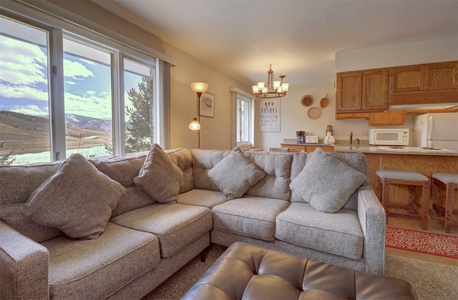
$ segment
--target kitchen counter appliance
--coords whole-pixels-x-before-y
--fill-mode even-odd
[[[409,144],[409,129],[369,129],[369,145],[382,145],[401,146],[405,146]]]

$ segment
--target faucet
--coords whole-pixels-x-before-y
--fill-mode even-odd
[[[351,132],[350,135],[350,142],[349,142],[351,146],[353,143],[353,132]]]

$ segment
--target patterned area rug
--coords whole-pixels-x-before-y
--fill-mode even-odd
[[[386,231],[386,246],[388,247],[411,251],[428,254],[458,259],[458,236],[442,234],[413,230],[404,229],[387,226]]]

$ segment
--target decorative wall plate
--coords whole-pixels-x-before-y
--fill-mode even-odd
[[[321,113],[321,109],[317,107],[313,107],[308,110],[308,116],[312,119],[318,119],[320,117]]]
[[[304,95],[301,99],[301,104],[306,107],[311,106],[313,104],[314,100],[313,96],[309,94]]]

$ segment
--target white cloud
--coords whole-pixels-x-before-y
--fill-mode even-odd
[[[0,95],[6,98],[11,98],[26,99],[42,101],[48,101],[48,95],[47,91],[42,91],[30,86],[18,85],[14,86],[6,85],[0,82]]]
[[[64,73],[65,77],[68,77],[77,80],[81,80],[88,77],[94,77],[94,74],[82,64],[78,62],[74,62],[67,59],[64,59]]]
[[[87,116],[103,119],[112,119],[111,108],[111,95],[106,93],[102,93],[98,94],[92,91],[91,91],[81,96],[69,93],[65,93],[65,107],[66,113],[69,113]]]
[[[12,85],[20,85],[36,86],[39,84],[47,84],[46,68],[47,62],[47,57],[39,47],[35,45],[14,40],[7,37],[0,37],[0,47],[2,50],[0,53],[0,77],[3,82]]]

